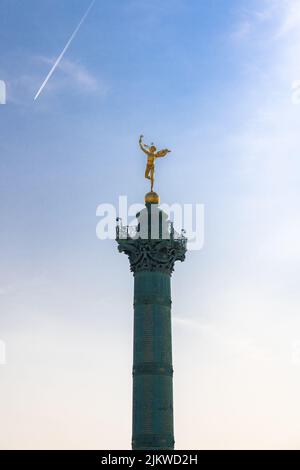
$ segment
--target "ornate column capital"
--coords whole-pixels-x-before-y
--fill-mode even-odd
[[[129,256],[130,267],[132,272],[135,273],[139,271],[161,271],[171,275],[174,269],[174,265],[176,261],[185,261],[186,245],[186,239],[162,240],[129,239],[131,238],[123,239],[117,239],[119,252],[122,252]]]
[[[180,234],[175,231],[172,223],[168,219],[167,214],[159,208],[157,204],[151,203],[146,203],[146,207],[137,214],[138,225],[136,227],[130,226],[122,226],[121,219],[117,219],[118,223],[116,229],[116,239],[119,251],[128,255],[130,264],[131,271],[134,273],[141,271],[160,271],[171,275],[174,269],[174,265],[176,261],[184,261],[187,248],[187,240],[183,232]]]

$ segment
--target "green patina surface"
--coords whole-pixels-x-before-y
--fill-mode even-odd
[[[134,279],[134,348],[133,371],[133,428],[132,445],[133,449],[170,449],[174,448],[173,417],[173,399],[172,378],[173,374],[172,359],[170,275],[163,272],[136,272]]]
[[[144,214],[137,214],[141,230],[141,220],[150,220],[148,216],[151,209],[158,212],[159,227],[157,238],[150,237],[151,226],[146,228],[149,238],[145,239],[132,237],[127,228],[117,226],[117,240],[119,247],[119,251],[128,255],[131,269],[134,274],[134,340],[133,363],[133,413],[132,448],[136,450],[165,449],[169,450],[174,448],[173,412],[173,374],[172,351],[171,316],[171,274],[174,268],[174,264],[176,260],[184,261],[186,250],[186,240],[183,236],[175,238],[172,228],[169,232],[171,238],[165,239],[162,234],[168,233],[168,222],[165,214],[155,207],[148,205],[144,210]]]

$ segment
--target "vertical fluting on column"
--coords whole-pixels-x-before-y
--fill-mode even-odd
[[[134,291],[134,348],[133,371],[133,420],[132,449],[174,449],[173,419],[173,378],[172,355],[171,322],[171,307],[170,274],[158,271],[148,272],[135,272]]]

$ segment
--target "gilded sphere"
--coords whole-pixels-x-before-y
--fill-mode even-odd
[[[150,191],[152,192],[148,192],[145,196],[145,203],[148,204],[159,204],[160,200],[159,196],[156,192]]]

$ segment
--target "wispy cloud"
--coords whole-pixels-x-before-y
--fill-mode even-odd
[[[87,70],[87,68],[78,62],[76,62],[64,59],[58,66],[58,68],[61,72],[61,76],[57,78],[52,80],[56,83],[52,86],[56,88],[68,87],[73,88],[75,87],[79,90],[83,92],[93,93],[100,92],[101,94],[105,94],[107,89],[103,82],[96,78],[92,73]],[[46,57],[38,57],[37,60],[41,63],[49,65],[53,63],[53,60]]]
[[[107,94],[109,88],[107,84],[101,77],[97,77],[89,71],[87,67],[78,61],[72,61],[65,58],[58,66],[55,76],[49,82],[44,92],[43,98],[47,98],[47,96],[54,96],[59,93],[82,95],[94,95],[103,99]],[[23,105],[28,102],[32,101],[34,95],[43,75],[46,71],[53,63],[54,59],[44,56],[35,56],[28,59],[30,66],[30,72],[11,78],[7,83],[8,87],[8,101],[16,105]]]
[[[278,36],[281,37],[293,32],[296,31],[299,33],[300,19],[300,4],[299,0],[287,0],[283,1],[281,0],[282,20],[278,32]]]
[[[292,272],[299,271],[299,238],[300,234],[298,197],[300,168],[299,153],[299,128],[300,106],[294,103],[292,97],[292,84],[300,78],[299,50],[300,44],[300,2],[293,0],[266,0],[259,3],[255,11],[248,13],[248,19],[255,34],[255,46],[250,36],[241,47],[251,46],[251,65],[255,62],[256,68],[252,67],[252,76],[245,75],[245,81],[242,86],[245,91],[243,107],[248,113],[243,123],[231,136],[231,153],[239,156],[235,162],[238,176],[249,190],[242,209],[249,214],[253,214],[254,220],[261,225],[249,241],[249,251],[251,246],[255,247],[255,254],[262,258],[266,266],[273,266],[275,270],[270,276],[276,276],[276,267],[278,279],[286,269]],[[253,61],[256,46],[258,54],[264,53],[266,59]],[[259,29],[260,21],[269,22]],[[248,91],[254,89],[255,82],[255,88],[252,97]],[[243,66],[247,66],[247,58],[245,58]]]
[[[299,32],[300,20],[300,4],[299,0],[259,0],[254,8],[250,9],[242,9],[237,13],[238,19],[231,34],[232,39],[239,41],[249,37],[254,37],[261,32],[265,32],[265,37],[269,35],[269,39],[278,39],[283,38],[293,32]]]
[[[245,38],[250,34],[252,29],[252,25],[250,21],[247,19],[240,21],[235,27],[234,31],[231,33],[231,37],[232,39],[237,41],[241,40]]]

